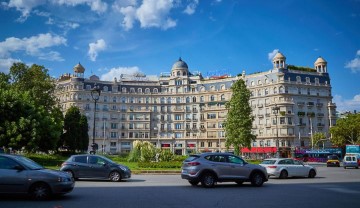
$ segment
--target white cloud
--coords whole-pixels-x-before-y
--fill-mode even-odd
[[[90,58],[91,61],[96,61],[97,55],[98,57],[98,52],[100,51],[104,51],[106,48],[106,44],[104,40],[102,39],[97,40],[95,43],[90,43],[89,45],[89,49],[88,54]]]
[[[333,99],[333,102],[336,103],[337,109],[337,111],[342,112],[348,111],[352,111],[356,110],[359,111],[360,109],[360,94],[357,95],[356,95],[351,99],[345,99],[340,95],[335,95]]]
[[[36,7],[38,6],[46,3],[46,0],[10,0],[9,3],[6,4],[6,2],[4,5],[9,8],[14,8],[22,13],[21,17],[17,20],[21,22],[22,22],[26,20],[30,14],[31,10]]]
[[[189,15],[191,15],[195,13],[195,10],[198,4],[199,4],[199,0],[193,0],[192,2],[188,4],[186,8],[183,12]]]
[[[360,72],[360,50],[358,50],[354,59],[349,62],[345,64],[345,68],[350,68],[353,73]]]
[[[152,27],[161,28],[165,30],[172,27],[176,27],[176,21],[169,17],[170,10],[176,6],[176,1],[172,0],[143,0],[141,5],[139,7],[136,1],[127,0],[129,1],[121,2],[117,1],[113,6],[114,9],[119,12],[124,16],[123,27],[127,30],[133,28],[134,21],[139,21],[141,28],[148,28]]]
[[[274,49],[272,52],[268,53],[268,59],[271,60],[273,59],[275,55],[279,52],[279,49]]]
[[[109,72],[105,73],[106,74],[101,75],[101,80],[112,81],[116,78],[119,80],[121,75],[124,74],[126,74],[131,75],[135,73],[139,73],[140,71],[140,69],[136,66],[132,66],[134,67],[119,67],[110,69]]]
[[[4,59],[0,58],[0,72],[8,73],[10,68],[11,67],[13,63],[18,62],[23,62],[19,59],[6,58]]]
[[[52,0],[53,3],[56,4],[70,6],[75,6],[84,4],[88,5],[91,9],[91,10],[99,13],[103,13],[106,12],[108,6],[106,2],[104,2],[101,0]]]
[[[24,51],[27,55],[41,57],[42,59],[46,59],[46,57],[50,57],[50,60],[56,60],[61,60],[60,54],[53,51],[49,52],[43,51],[47,48],[50,48],[54,46],[65,45],[67,40],[63,37],[48,33],[44,34],[41,34],[27,38],[20,39],[15,37],[11,37],[0,43],[0,58],[11,58],[11,53],[15,52]],[[56,59],[53,57],[57,57]],[[58,54],[55,56],[53,55]]]

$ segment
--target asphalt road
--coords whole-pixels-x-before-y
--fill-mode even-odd
[[[334,167],[317,167],[318,171],[318,175],[315,179],[301,178],[295,178],[283,180],[272,178],[262,187],[252,187],[249,183],[245,183],[241,186],[231,183],[219,183],[215,188],[209,189],[202,188],[201,186],[193,187],[185,180],[181,180],[180,175],[133,175],[132,179],[124,182],[117,183],[105,181],[77,181],[74,191],[67,195],[47,201],[41,202],[32,201],[25,197],[21,196],[0,196],[0,208],[5,208],[9,207],[14,208],[26,207],[53,208],[71,208],[75,207],[96,208],[118,207],[125,208],[147,207],[156,208],[185,208],[202,207],[206,208],[219,207],[281,207],[292,208],[317,207],[321,208],[358,207],[360,206],[360,169],[346,169]]]

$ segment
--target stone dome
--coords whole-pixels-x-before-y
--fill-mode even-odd
[[[84,73],[85,69],[79,62],[77,65],[75,65],[73,69],[75,73]]]
[[[276,52],[278,53],[274,56],[273,60],[276,59],[286,59],[286,57],[280,52]]]
[[[95,81],[99,81],[100,80],[98,76],[94,75],[92,75],[92,77],[91,75],[89,79]]]
[[[321,56],[318,58],[317,59],[315,62],[315,64],[325,63],[326,64],[327,63],[326,60],[324,60]]]
[[[188,66],[181,58],[181,56],[178,61],[173,64],[172,70],[177,69],[184,69],[188,70]]]

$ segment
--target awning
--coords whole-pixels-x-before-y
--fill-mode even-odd
[[[241,151],[243,153],[276,153],[276,147],[253,147],[250,149],[246,148],[242,148]]]

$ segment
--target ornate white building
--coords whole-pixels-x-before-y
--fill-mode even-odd
[[[170,73],[163,73],[158,77],[141,74],[115,76],[113,81],[104,81],[93,75],[89,78],[84,78],[84,67],[79,63],[74,68],[74,73],[62,75],[57,82],[57,96],[60,100],[64,113],[72,105],[78,106],[83,114],[87,116],[89,125],[90,145],[93,139],[92,135],[93,129],[92,124],[94,117],[94,101],[91,96],[91,91],[95,84],[100,87],[101,93],[96,110],[95,121],[95,141],[99,146],[99,151],[115,153],[120,152],[129,152],[132,147],[132,142],[136,140],[146,140],[151,142],[159,148],[166,148],[178,154],[185,154],[195,151],[225,151],[225,134],[222,126],[227,114],[225,104],[231,97],[231,85],[239,78],[243,78],[252,94],[250,101],[255,119],[253,125],[253,132],[257,135],[257,139],[253,142],[251,150],[244,148],[243,152],[244,156],[274,154],[279,146],[282,156],[289,156],[295,147],[312,147],[312,135],[316,132],[323,132],[329,137],[329,128],[335,124],[336,116],[336,107],[332,100],[330,78],[327,72],[327,62],[319,56],[314,65],[314,69],[286,65],[286,57],[278,52],[273,60],[273,68],[264,72],[247,75],[243,72],[238,76],[214,76],[205,78],[198,72],[190,72],[187,64],[180,59],[173,65]],[[331,145],[327,140],[326,145]]]

